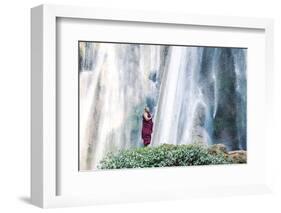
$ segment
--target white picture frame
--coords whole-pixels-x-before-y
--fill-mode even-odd
[[[271,178],[270,149],[273,148],[270,141],[272,125],[272,112],[273,102],[271,93],[273,86],[273,21],[269,19],[246,18],[236,17],[223,17],[196,15],[156,13],[139,11],[129,11],[68,6],[42,5],[31,9],[31,56],[32,60],[31,67],[31,160],[31,200],[33,204],[43,208],[69,206],[98,204],[103,203],[126,202],[136,202],[146,200],[157,200],[174,199],[190,197],[222,195],[237,195],[270,192],[271,186]],[[166,189],[160,190],[154,189],[147,198],[143,198],[143,192],[134,194],[133,189],[128,186],[121,196],[116,191],[109,195],[107,190],[103,193],[92,195],[80,193],[79,195],[65,194],[58,193],[58,185],[61,184],[59,175],[61,168],[58,164],[59,155],[57,143],[57,87],[59,83],[56,76],[57,64],[57,20],[60,18],[69,19],[111,21],[141,23],[152,23],[155,25],[164,25],[172,31],[174,26],[197,26],[215,29],[215,28],[231,30],[238,29],[258,30],[263,32],[265,45],[264,51],[264,68],[261,68],[266,76],[263,80],[265,87],[261,89],[265,96],[263,109],[268,113],[258,122],[264,122],[265,127],[263,144],[266,151],[262,158],[265,163],[260,172],[264,173],[263,178],[253,184],[248,182],[230,185],[226,184],[220,184],[200,187],[200,182],[192,182],[193,188],[187,185],[183,185],[179,189],[179,185],[168,184]],[[181,175],[187,168],[166,168],[163,170],[157,170],[165,176],[173,171]],[[141,175],[145,173],[145,170],[138,170],[132,175]],[[119,171],[114,175],[128,174],[128,171]],[[152,178],[155,172],[150,174]],[[71,176],[68,180],[72,181]]]

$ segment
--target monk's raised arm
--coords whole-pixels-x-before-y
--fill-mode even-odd
[[[152,116],[150,116],[149,118],[148,113],[145,112],[144,115],[145,120],[147,120],[147,121],[152,119]]]

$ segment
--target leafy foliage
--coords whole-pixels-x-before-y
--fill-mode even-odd
[[[110,169],[133,168],[141,168],[162,167],[181,166],[204,165],[227,164],[232,163],[232,160],[223,152],[215,152],[211,151],[208,147],[201,144],[175,145],[168,144],[164,144],[156,147],[151,147],[139,148],[131,150],[126,150],[120,151],[116,154],[109,153],[100,163],[99,168],[102,169]]]

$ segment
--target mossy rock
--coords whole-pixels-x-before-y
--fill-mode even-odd
[[[247,151],[243,150],[239,150],[235,151],[230,151],[228,154],[228,155],[231,159],[233,162],[234,163],[240,164],[245,163],[247,163]]]
[[[209,149],[210,153],[214,154],[225,153],[223,154],[228,154],[226,146],[223,144],[213,144],[215,145],[211,145]]]

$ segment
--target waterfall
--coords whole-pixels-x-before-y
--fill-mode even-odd
[[[121,149],[126,149],[141,146],[141,136],[140,138],[143,108],[148,105],[152,111],[155,110],[162,76],[162,71],[164,66],[163,59],[166,51],[164,46],[148,45],[115,44],[80,42],[79,76],[80,88],[80,150],[80,166],[81,170],[87,170],[96,168],[100,160],[109,152],[115,152]]]
[[[218,104],[218,87],[217,74],[217,70],[218,54],[218,50],[216,47],[214,50],[212,62],[212,79],[214,83],[214,108],[212,117],[214,118],[216,115]]]
[[[124,149],[130,149],[142,146],[141,133],[143,107],[148,106],[153,114],[154,130],[152,136],[152,146],[157,146],[164,143],[173,144],[187,144],[197,142],[209,144],[222,143],[226,145],[229,150],[240,149],[246,149],[246,49],[234,48],[193,47],[181,46],[126,44],[79,42],[79,88],[80,146],[80,170],[87,170],[96,169],[99,163],[107,153],[114,152]]]
[[[183,47],[172,47],[170,52],[169,65],[166,71],[164,79],[162,83],[161,96],[159,101],[157,117],[155,121],[155,130],[153,138],[153,145],[156,145],[164,143],[183,144],[191,143],[195,135],[201,132],[205,142],[209,139],[207,135],[201,131],[204,129],[198,127],[200,120],[201,113],[205,113],[209,111],[202,92],[201,86],[197,82],[199,75],[201,65],[202,53],[202,48],[190,47],[189,48]]]
[[[168,67],[166,69],[164,75],[164,79],[161,85],[161,96],[159,101],[158,106],[157,114],[155,122],[155,132],[153,135],[153,145],[157,145],[161,143],[175,143],[176,141],[170,139],[176,137],[177,133],[170,131],[166,131],[173,127],[173,124],[177,122],[179,118],[178,108],[177,103],[178,103],[177,98],[183,98],[177,96],[178,86],[182,86],[182,84],[178,84],[179,79],[181,79],[183,74],[181,71],[185,66],[185,62],[184,57],[186,53],[186,50],[180,47],[172,47],[170,51]]]
[[[237,135],[239,143],[239,149],[243,149],[245,150],[247,149],[246,138],[246,130],[247,132],[246,120],[247,116],[246,111],[247,107],[246,100],[247,102],[246,78],[246,74],[247,66],[245,58],[246,58],[247,53],[245,49],[241,50],[234,49],[232,50],[234,57],[234,62],[236,78],[235,84],[236,94],[237,94],[236,99],[236,110],[240,112],[237,116],[236,122],[237,130],[238,130]]]

